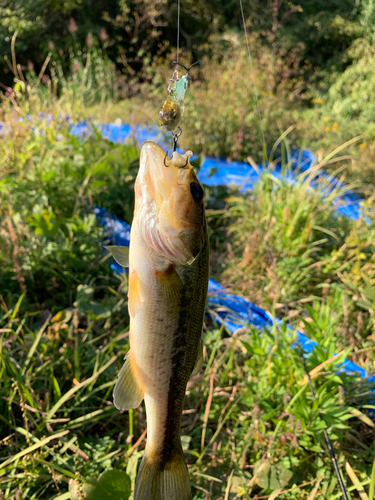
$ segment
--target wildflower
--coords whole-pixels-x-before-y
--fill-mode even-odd
[[[69,32],[73,34],[74,33],[78,30],[78,27],[75,20],[71,17],[69,20],[68,27]]]
[[[108,35],[105,29],[105,28],[102,27],[100,31],[99,37],[102,42],[106,41],[108,39]]]
[[[93,40],[92,33],[88,33],[86,38],[86,42],[87,46],[91,48],[93,45]]]

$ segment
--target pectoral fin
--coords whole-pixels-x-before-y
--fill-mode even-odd
[[[121,410],[125,410],[137,408],[141,403],[144,397],[144,394],[137,381],[131,351],[129,351],[125,358],[125,362],[118,376],[118,379],[115,386],[113,394],[114,403],[117,409]]]
[[[116,262],[120,265],[126,268],[130,267],[129,266],[129,247],[123,246],[114,245],[110,246],[104,246],[104,248],[108,250],[112,255]]]
[[[200,373],[202,369],[203,363],[203,343],[202,339],[201,339],[195,364],[192,371],[191,376],[192,377]]]

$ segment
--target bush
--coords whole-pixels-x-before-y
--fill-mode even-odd
[[[305,304],[317,300],[330,304],[338,300],[342,302],[343,313],[336,327],[343,346],[370,344],[365,340],[375,328],[371,305],[375,275],[374,260],[374,224],[371,199],[363,205],[364,215],[357,222],[335,213],[335,198],[344,194],[349,187],[334,189],[330,194],[325,196],[310,187],[311,177],[309,173],[301,173],[294,184],[274,178],[272,169],[262,175],[260,182],[256,185],[253,192],[244,197],[230,198],[228,211],[224,217],[229,219],[224,254],[215,260],[222,265],[214,269],[216,273],[223,272],[225,284],[233,289],[238,290],[256,304],[267,307],[271,304],[282,317],[296,318],[299,322],[306,313]],[[359,358],[364,363],[370,362],[365,352]],[[325,190],[325,182],[323,177],[319,188]],[[314,167],[315,173],[319,172],[319,165]],[[286,175],[289,167],[285,163]],[[302,324],[297,322],[297,326],[304,328]]]
[[[132,145],[113,144],[106,141],[94,127],[91,135],[86,138],[79,138],[70,134],[67,119],[55,110],[54,116],[45,113],[40,117],[29,117],[23,111],[23,118],[15,116],[13,110],[5,106],[2,111],[6,127],[6,134],[2,139],[0,194],[0,266],[1,294],[10,308],[21,293],[26,294],[27,302],[39,307],[50,308],[55,311],[72,305],[78,284],[92,283],[96,276],[102,276],[97,283],[98,288],[113,282],[106,264],[102,262],[102,242],[106,235],[91,212],[94,205],[102,205],[126,220],[131,221],[134,199],[133,188],[138,160],[138,150]],[[28,103],[31,108],[39,102],[35,100]]]

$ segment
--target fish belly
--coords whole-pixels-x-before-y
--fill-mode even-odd
[[[130,346],[136,369],[137,377],[145,395],[148,431],[148,443],[156,450],[161,450],[165,446],[166,436],[172,434],[179,439],[181,414],[186,386],[198,351],[199,339],[194,342],[186,342],[188,323],[186,303],[186,295],[183,289],[171,297],[166,297],[161,289],[162,285],[156,275],[163,267],[163,262],[146,247],[136,243],[134,238],[132,242],[136,259],[132,267],[132,253],[130,257],[130,273],[135,272],[141,284],[140,288],[142,305],[138,313],[130,320]],[[171,265],[166,261],[165,268]]]

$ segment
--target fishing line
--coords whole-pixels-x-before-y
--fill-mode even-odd
[[[177,54],[176,61],[178,64],[179,60],[179,47],[180,29],[180,0],[178,0],[178,11],[177,28]]]
[[[248,39],[247,33],[244,13],[243,9],[242,0],[239,0],[240,4],[241,11],[244,31],[247,47],[248,57],[249,59],[252,76],[254,88],[254,92],[256,100],[257,109],[259,117],[260,125],[261,132],[262,136],[264,152],[266,151],[266,146],[263,127],[262,119],[259,102],[257,89],[255,79],[254,71],[252,61],[250,46]]]
[[[348,498],[346,490],[336,458],[332,444],[326,429],[323,429],[324,435],[334,467],[338,480],[343,496],[344,500],[348,500]],[[308,381],[313,398],[315,401],[316,396],[310,375],[309,371],[307,369],[306,362],[302,352],[301,348],[297,343],[299,353]],[[322,414],[318,412],[320,419],[324,420],[323,419]]]

